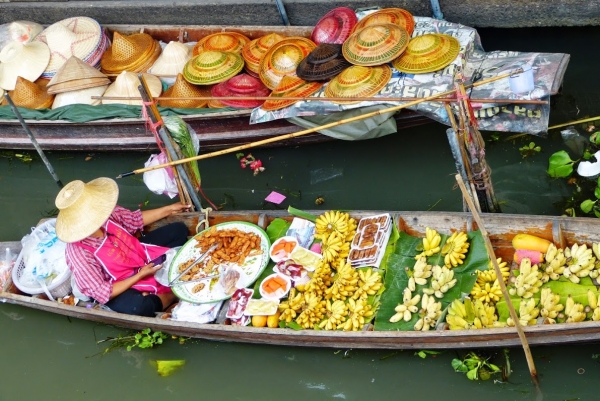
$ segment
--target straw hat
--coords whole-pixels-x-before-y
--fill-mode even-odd
[[[183,98],[192,97],[206,97],[211,96],[210,90],[205,86],[203,87],[194,85],[186,81],[181,73],[179,73],[173,86],[169,87],[162,95],[164,97],[179,97]],[[187,108],[202,108],[207,106],[208,100],[179,99],[177,100],[159,100],[158,105],[162,107]]]
[[[138,88],[141,84],[137,74],[130,72],[124,71],[116,77],[116,79],[106,90],[104,94],[105,97],[133,97],[140,98],[140,93]],[[160,95],[162,91],[162,83],[158,77],[148,74],[142,74],[149,88],[151,97],[156,97]],[[142,100],[129,100],[125,99],[121,100],[115,100],[103,99],[101,104],[115,104],[138,105],[142,105]]]
[[[191,48],[180,42],[171,41],[166,45],[158,59],[156,61],[148,71],[149,73],[157,75],[174,76],[180,73],[183,69],[185,65],[191,58]]]
[[[392,63],[394,67],[399,71],[411,74],[415,74],[431,72],[439,70],[449,65],[458,56],[460,49],[460,44],[458,40],[450,35],[440,34],[427,34],[411,39],[405,52]]]
[[[299,64],[296,71],[296,75],[301,78],[308,81],[325,81],[332,78],[351,65],[342,55],[342,45],[336,44],[321,43],[304,59]]]
[[[216,99],[212,99],[208,101],[208,108],[212,109],[227,108],[228,106],[224,104],[220,101]]]
[[[204,51],[214,51],[227,52],[240,53],[245,45],[250,42],[250,39],[241,33],[233,32],[219,32],[207,36],[199,40],[193,49],[193,56],[196,56]]]
[[[59,93],[55,97],[51,108],[55,109],[59,107],[75,104],[83,104],[95,106],[101,104],[101,99],[92,99],[93,96],[102,96],[108,87],[108,85],[102,85],[104,86],[99,86]]]
[[[110,85],[110,80],[103,74],[99,71],[75,56],[71,56],[56,73],[47,85],[49,93],[59,93],[94,87]]]
[[[406,48],[410,38],[406,30],[398,25],[387,24],[381,25],[369,25],[355,32],[344,42],[342,50],[345,58],[354,65],[369,66],[381,65],[390,61],[398,57]]]
[[[259,78],[260,60],[262,57],[269,49],[272,46],[276,43],[286,38],[278,33],[272,33],[253,40],[247,43],[242,49],[241,54],[246,64],[245,65],[246,70],[250,75]]]
[[[269,95],[270,91],[258,78],[253,77],[248,74],[241,74],[231,78],[228,80],[214,86],[211,91],[213,97],[231,97],[235,96],[244,97],[265,97]],[[264,103],[265,100],[245,100],[217,99],[226,106],[245,109],[257,107]]]
[[[144,33],[138,33],[126,36],[114,31],[113,43],[102,56],[100,63],[102,71],[106,74],[119,74],[124,71],[137,72],[146,72],[158,58],[160,56],[161,50],[159,43],[148,34]]]
[[[385,8],[368,15],[359,21],[354,28],[354,32],[370,25],[393,24],[397,25],[405,29],[411,37],[414,30],[415,22],[412,14],[406,10],[399,8]]]
[[[296,75],[296,70],[301,61],[311,52],[316,48],[316,44],[310,40],[302,37],[289,37],[273,45],[265,54],[261,60],[259,74],[261,81],[270,89],[274,89],[284,75]]]
[[[378,93],[390,80],[392,73],[391,68],[387,65],[373,67],[357,66],[351,66],[330,81],[324,91],[326,97],[340,97],[344,98],[363,97],[370,97]],[[359,103],[361,101],[350,101],[334,101],[334,103],[345,104]]]
[[[8,24],[8,36],[7,40],[18,41],[24,43],[30,43],[39,33],[43,31],[43,26],[37,23],[30,21],[14,21]]]
[[[34,42],[26,44],[15,41],[10,41],[0,52],[0,88],[7,90],[13,90],[18,76],[22,77],[32,82],[39,78],[48,64],[50,57],[50,52],[47,45],[41,42]]]
[[[355,13],[352,9],[345,7],[339,7],[330,11],[326,14],[318,21],[313,30],[311,36],[312,41],[318,44],[325,43],[342,44],[350,35],[357,22],[357,17]]]
[[[184,78],[190,83],[198,85],[206,85],[220,83],[234,76],[242,70],[244,66],[244,62],[241,56],[237,53],[214,51],[203,51],[202,53],[188,61],[183,71]]]
[[[31,109],[43,109],[50,108],[54,99],[54,95],[49,94],[44,86],[21,77],[17,77],[17,81],[14,90],[7,92],[16,106]],[[7,104],[5,99],[3,104]]]
[[[75,56],[87,62],[100,46],[103,38],[102,30],[99,23],[92,18],[84,17],[73,17],[58,22],[51,25],[39,34],[35,39],[48,45],[51,54],[49,63],[44,71],[43,76],[50,79],[58,70],[71,56]]]
[[[318,91],[323,85],[323,83],[315,82],[308,82],[298,77],[290,76],[284,76],[277,86],[273,91],[269,97],[272,98],[267,100],[262,106],[263,110],[268,111],[278,110],[296,103],[299,100],[279,100],[280,97],[307,97]]]
[[[85,183],[79,180],[72,181],[63,187],[55,199],[55,204],[59,211],[56,223],[56,233],[59,239],[67,243],[77,242],[84,239],[92,234],[106,222],[112,213],[117,203],[119,190],[115,181],[109,178],[101,177]]]

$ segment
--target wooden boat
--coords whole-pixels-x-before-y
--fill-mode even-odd
[[[519,346],[520,342],[515,328],[499,328],[472,330],[440,330],[423,332],[401,331],[368,331],[350,332],[315,330],[296,331],[291,329],[243,327],[220,324],[198,324],[155,318],[136,317],[113,312],[66,305],[51,301],[44,296],[29,296],[22,293],[10,282],[0,294],[0,301],[72,317],[138,330],[147,328],[175,335],[219,341],[314,347],[390,349],[451,349]],[[600,220],[596,219],[504,214],[482,214],[483,219],[497,255],[506,260],[512,258],[513,250],[511,240],[516,233],[528,233],[552,240],[559,246],[571,245],[576,242],[583,243],[600,240]],[[445,234],[455,230],[476,230],[477,226],[470,214],[457,212],[391,212],[398,229],[412,235],[424,236],[425,227],[434,227]],[[600,340],[600,322],[589,322],[528,326],[524,328],[530,345],[545,345],[596,341]],[[292,219],[287,213],[282,211],[264,212],[255,211],[251,212],[216,212],[209,217],[210,225],[230,221],[246,221],[265,227],[276,217]],[[176,217],[172,217],[161,223],[183,221],[192,229],[199,222],[199,215],[189,213]],[[8,242],[0,244],[18,252],[21,242]],[[360,211],[351,214],[355,217],[362,217],[380,212]]]
[[[151,132],[147,129],[143,118],[120,118],[99,120],[83,123],[75,123],[63,120],[25,120],[35,136],[42,149],[77,151],[148,151],[158,149],[155,140]],[[201,151],[210,151],[240,145],[302,130],[303,129],[283,119],[257,124],[249,125],[250,110],[223,111],[215,108],[214,111],[189,115],[182,117],[197,133],[201,141]],[[313,27],[301,26],[186,26],[170,25],[166,26],[114,25],[103,26],[110,37],[114,31],[125,34],[144,32],[163,42],[176,41],[186,42],[195,41],[210,34],[222,31],[240,32],[252,39],[274,32],[286,36],[297,36],[310,37]],[[35,149],[17,119],[0,119],[0,149]],[[412,111],[405,110],[396,114],[398,130],[431,122],[431,120]],[[275,142],[270,146],[288,146],[326,141],[333,139],[317,132],[280,142]]]

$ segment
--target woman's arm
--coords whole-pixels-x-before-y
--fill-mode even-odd
[[[126,279],[116,282],[112,283],[112,291],[110,295],[110,300],[117,296],[121,294],[128,289],[134,285],[139,281],[148,276],[154,275],[163,265],[155,265],[151,263],[141,268],[139,272],[132,276]]]
[[[190,209],[191,205],[186,205],[179,203],[168,205],[163,207],[149,210],[142,211],[142,217],[144,226],[155,222],[161,219]]]

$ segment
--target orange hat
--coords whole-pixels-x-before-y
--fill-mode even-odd
[[[118,33],[114,32],[113,42],[103,55],[100,63],[102,72],[108,75],[117,75],[124,71],[135,72],[146,72],[158,58],[162,52],[160,44],[148,34],[144,33],[138,33],[125,36]]]
[[[387,65],[370,67],[362,66],[351,66],[330,81],[325,89],[325,97],[349,98],[349,101],[334,101],[335,103],[346,104],[357,103],[361,101],[352,101],[352,97],[370,97],[378,93],[390,80],[392,73],[391,68]]]
[[[260,60],[265,53],[276,43],[286,38],[285,37],[276,33],[273,33],[266,35],[248,42],[243,48],[241,52],[246,64],[245,67],[248,72],[255,77],[259,77]]]
[[[289,37],[273,45],[265,54],[261,60],[259,75],[262,82],[270,89],[274,89],[284,75],[295,75],[297,67],[304,58],[317,47],[311,40],[301,37]]]
[[[21,77],[17,77],[17,79],[14,90],[8,92],[11,99],[16,106],[31,109],[43,109],[50,108],[54,100],[54,95],[48,94],[45,86],[30,81]]]
[[[404,28],[408,33],[410,37],[413,33],[415,24],[413,15],[406,10],[399,8],[385,8],[368,15],[359,21],[354,28],[355,32],[369,25],[394,24]]]
[[[250,42],[250,39],[241,33],[233,32],[220,32],[206,36],[199,40],[193,49],[193,56],[196,56],[204,51],[214,51],[227,52],[240,53],[245,45]]]
[[[181,73],[178,74],[174,85],[170,87],[163,93],[162,97],[179,97],[183,98],[192,97],[206,97],[211,96],[210,90],[205,86],[196,86],[186,81]],[[158,105],[163,107],[186,108],[202,108],[207,106],[208,100],[190,99],[178,99],[176,100],[159,100]]]
[[[342,50],[345,58],[351,63],[355,65],[370,66],[382,65],[398,57],[406,48],[410,38],[406,30],[398,25],[387,24],[381,25],[369,25],[355,32],[344,42]]]
[[[320,82],[308,82],[298,77],[285,75],[281,80],[278,85],[273,91],[269,97],[272,98],[267,100],[262,106],[263,110],[268,111],[278,110],[296,103],[299,100],[284,99],[286,100],[279,100],[280,97],[307,97],[318,91],[324,84]]]

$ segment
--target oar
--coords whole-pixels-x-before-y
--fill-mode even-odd
[[[47,169],[55,181],[59,188],[63,188],[63,184],[55,172],[52,166],[27,125],[26,124],[23,118],[7,92],[4,95],[4,96],[9,105],[21,124],[44,163]]]
[[[502,273],[498,265],[494,250],[482,220],[477,210],[471,197],[466,188],[463,180],[460,174],[456,174],[455,178],[461,190],[463,197],[467,203],[472,214],[484,239],[487,250],[494,267],[500,288],[509,310],[511,318],[514,322],[518,334],[524,351],[532,380],[539,391],[539,382],[536,370],[527,339],[524,333],[517,314],[512,303],[511,299],[504,282],[502,278]]]
[[[269,143],[296,137],[337,126],[347,123],[372,117],[386,113],[393,112],[441,97],[452,95],[456,91],[453,89],[448,91],[443,92],[396,106],[391,107],[377,111],[368,113],[319,126],[294,133],[287,134],[250,143],[206,154],[183,159],[177,161],[140,169],[118,175],[116,179],[170,166],[208,158],[254,147]],[[480,86],[495,81],[506,78],[514,74],[518,74],[523,69],[518,69],[510,73],[504,74],[474,83],[469,85],[465,85],[465,87],[473,87]]]

